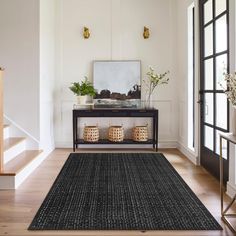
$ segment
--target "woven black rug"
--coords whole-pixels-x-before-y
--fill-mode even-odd
[[[71,154],[66,162],[48,194],[29,227],[30,230],[221,230],[222,228],[162,154],[150,153],[98,153],[94,154]]]

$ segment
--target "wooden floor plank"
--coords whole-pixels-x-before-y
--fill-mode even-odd
[[[69,149],[57,149],[51,153],[51,154],[17,190],[13,191],[0,191],[0,235],[22,236],[27,235],[60,235],[64,235],[68,236],[73,235],[86,236],[132,236],[136,235],[155,236],[170,236],[174,235],[179,236],[201,236],[207,235],[212,236],[219,236],[234,235],[223,223],[220,218],[220,205],[219,182],[204,169],[191,163],[188,159],[177,150],[175,149],[167,150],[169,149],[160,150],[172,164],[185,181],[192,189],[222,226],[224,230],[222,231],[148,231],[144,232],[138,231],[28,231],[27,229],[33,218],[49,190],[69,154],[73,150]],[[86,150],[86,152],[94,152],[91,150]],[[226,197],[226,203],[230,199]]]

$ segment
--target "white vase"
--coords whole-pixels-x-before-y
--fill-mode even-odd
[[[85,104],[86,104],[87,100],[87,96],[86,95],[84,96],[77,96],[77,103],[82,105]]]
[[[233,111],[232,122],[232,129],[231,129],[234,136],[236,136],[236,106],[233,106],[232,113]]]

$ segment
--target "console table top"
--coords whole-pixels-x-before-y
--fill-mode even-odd
[[[228,141],[234,144],[236,144],[236,136],[231,133],[222,133],[224,132],[220,133],[220,137],[222,137]]]
[[[128,108],[117,108],[119,109],[115,108],[93,108],[91,109],[72,109],[75,111],[115,111],[119,112],[126,111],[156,111],[159,109],[151,108],[146,109],[144,108],[137,108],[133,109],[132,107],[132,109]]]

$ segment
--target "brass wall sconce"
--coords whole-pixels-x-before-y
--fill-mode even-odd
[[[83,35],[84,39],[88,39],[90,37],[90,33],[89,28],[85,27],[84,28]]]
[[[150,36],[149,28],[148,28],[145,26],[144,25],[144,30],[143,35],[144,39],[148,39]]]

